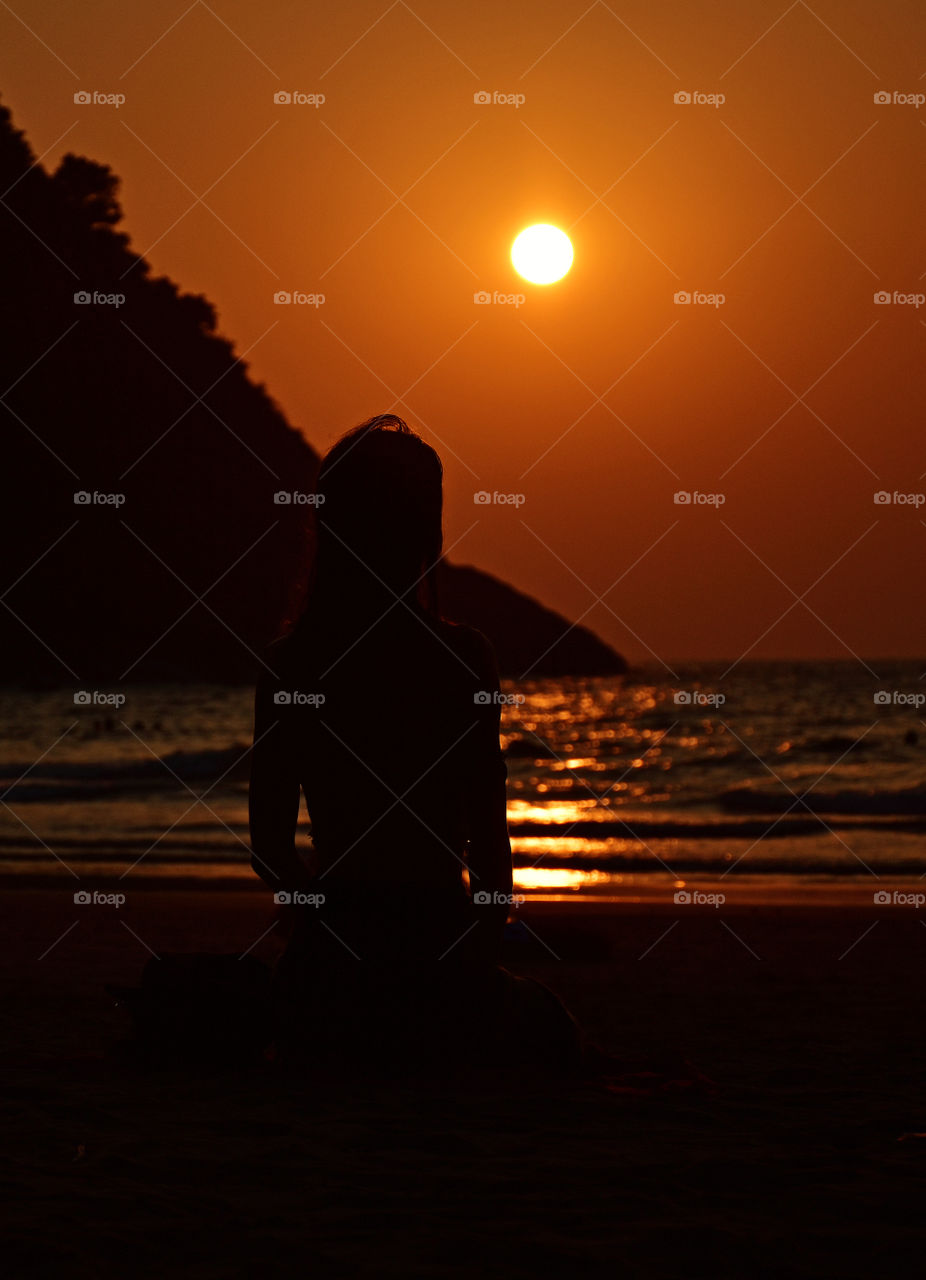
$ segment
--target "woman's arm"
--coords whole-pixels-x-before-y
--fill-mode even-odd
[[[274,704],[273,695],[280,682],[266,674],[259,680],[255,696],[254,737],[251,755],[251,771],[249,793],[249,820],[253,870],[275,891],[291,891],[309,888],[312,878],[295,849],[295,835],[298,821],[300,785],[292,748],[282,720],[284,709]]]
[[[482,954],[487,959],[497,963],[503,929],[509,912],[512,889],[512,867],[510,842],[507,825],[507,768],[500,745],[500,683],[495,656],[488,642],[480,636],[480,657],[481,687],[474,696],[484,700],[473,703],[475,716],[473,767],[470,784],[469,811],[469,845],[467,859],[470,881],[470,891],[478,922]]]

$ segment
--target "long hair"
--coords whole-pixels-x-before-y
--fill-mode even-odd
[[[321,461],[316,488],[318,501],[315,509],[316,543],[300,625],[323,617],[332,622],[382,613],[398,600],[435,618],[439,616],[436,573],[442,550],[442,465],[437,453],[396,414],[379,414],[342,435]]]

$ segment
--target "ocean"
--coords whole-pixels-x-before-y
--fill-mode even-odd
[[[759,662],[686,664],[675,671],[637,669],[625,678],[545,680],[506,686],[501,730],[509,767],[509,816],[517,891],[526,895],[622,897],[699,894],[699,886],[760,899],[773,892],[851,885],[876,892],[926,876],[926,696],[925,663],[846,662]],[[68,689],[0,692],[0,875],[77,880],[253,883],[247,840],[247,750],[251,732],[252,690],[208,685],[159,685],[100,691]]]

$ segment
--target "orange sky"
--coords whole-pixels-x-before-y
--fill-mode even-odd
[[[919,3],[673,3],[645,0],[624,4],[281,3],[72,3],[21,0],[0,10],[2,96],[47,166],[70,150],[110,164],[123,180],[124,229],[157,271],[214,301],[224,330],[292,420],[319,450],[371,412],[398,410],[442,452],[447,480],[446,544],[454,561],[477,564],[592,626],[634,661],[681,657],[922,655],[926,607],[921,586],[926,506],[874,503],[874,492],[926,493],[922,424],[926,304],[874,304],[875,291],[926,294],[923,226],[926,105],[893,100],[893,94],[925,94],[926,13]],[[552,221],[571,232],[577,259],[565,281],[543,289],[518,280],[507,259],[513,235],[532,221]],[[125,94],[124,105],[74,105],[76,91]],[[475,490],[524,494],[522,506],[473,503]],[[323,305],[274,305],[276,290],[325,295]],[[724,495],[723,506],[674,503],[677,490]],[[725,295],[721,305],[675,303],[676,291]],[[274,103],[278,91],[326,96],[323,105]],[[525,295],[523,303],[474,303],[478,292]],[[675,102],[676,93],[724,94],[723,104]],[[524,95],[521,104],[473,102],[475,94]]]

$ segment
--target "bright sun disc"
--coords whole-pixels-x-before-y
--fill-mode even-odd
[[[549,284],[560,280],[569,270],[573,261],[573,248],[569,237],[560,229],[549,224],[535,224],[521,232],[516,238],[511,248],[511,260],[515,269],[522,277],[535,284]]]

